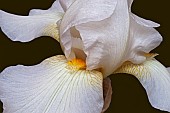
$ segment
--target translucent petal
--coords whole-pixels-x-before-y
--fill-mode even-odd
[[[84,45],[84,49],[83,49],[87,57],[86,60],[87,65],[87,69],[91,70],[94,69],[100,68],[104,69],[102,71],[106,76],[112,73],[118,66],[119,65],[121,65],[122,59],[126,45],[128,36],[129,20],[128,8],[127,4],[128,3],[123,0],[118,0],[120,1],[114,0],[98,0],[96,1],[92,1],[87,3],[90,4],[85,6],[83,5],[76,5],[76,0],[68,10],[72,8],[73,7],[81,7],[82,9],[77,10],[80,12],[75,13],[74,18],[70,18],[67,21],[64,17],[61,23],[61,43],[64,49],[65,55],[66,53],[67,59],[70,55],[70,52],[72,48],[72,39],[73,35],[70,31],[70,29],[74,27],[79,33],[81,37],[77,37],[82,39]],[[93,3],[91,2],[97,2],[95,3],[91,4]],[[88,14],[83,14],[86,12]],[[67,12],[66,15],[68,15]]]
[[[3,103],[4,113],[101,113],[103,105],[103,91],[102,86],[103,78],[101,73],[96,71],[92,71],[80,70],[78,71],[74,70],[70,70],[67,64],[67,61],[64,56],[55,56],[48,59],[37,65],[33,66],[23,66],[19,65],[10,67],[4,70],[0,75],[0,98]]]
[[[154,59],[152,59],[147,61],[142,64],[136,65],[129,62],[127,62],[121,67],[117,70],[117,73],[126,73],[131,74],[137,77],[145,89],[148,96],[150,102],[152,106],[156,108],[161,110],[168,111],[170,112],[170,76],[170,72],[167,71],[167,67],[166,69],[161,63]]]
[[[38,37],[43,36],[50,36],[56,39],[57,40],[59,39],[58,32],[58,27],[57,23],[62,17],[62,13],[53,13],[40,15],[28,16],[20,16],[12,14],[7,13],[1,10],[0,11],[0,26],[2,30],[11,40],[16,41],[27,42],[32,40]]]
[[[30,10],[29,15],[31,16],[32,15],[36,15],[47,14],[52,13],[63,12],[64,14],[64,11],[60,3],[59,4],[59,0],[56,0],[48,10],[36,9],[34,9]]]

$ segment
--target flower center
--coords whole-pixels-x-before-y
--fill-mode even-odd
[[[86,64],[84,60],[80,59],[74,59],[72,60],[67,63],[69,68],[69,69],[74,70],[85,70],[86,68]]]

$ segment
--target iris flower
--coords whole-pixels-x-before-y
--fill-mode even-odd
[[[152,106],[158,109],[170,112],[170,69],[165,67],[158,61],[154,57],[158,54],[150,53],[150,51],[157,47],[162,42],[162,36],[153,28],[160,26],[157,23],[143,19],[135,15],[131,11],[131,7],[133,0],[56,0],[49,10],[32,9],[28,16],[17,16],[0,10],[0,26],[2,30],[11,40],[16,41],[27,42],[41,36],[50,36],[57,40],[60,43],[65,56],[59,55],[49,58],[34,66],[26,66],[20,65],[14,66],[10,66],[0,73],[0,99],[3,103],[4,113],[100,113],[105,111],[109,106],[111,99],[112,90],[111,86],[111,82],[108,76],[112,74],[121,73],[126,73],[131,74],[138,78],[138,79],[146,90],[150,102]]]

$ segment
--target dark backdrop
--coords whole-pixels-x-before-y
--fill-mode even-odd
[[[59,43],[51,38],[49,37],[42,37],[27,43],[14,42],[10,41],[0,30],[0,71],[1,71],[8,66],[13,65],[19,64],[28,65],[33,65],[39,63],[46,58],[58,54],[62,54]],[[113,95],[112,102],[110,107],[106,113],[163,113],[163,111],[160,111],[153,108],[151,106],[148,102],[148,99],[145,91],[136,78],[131,75],[123,74],[116,74],[118,75],[111,76],[113,89]],[[161,26],[157,30],[163,35],[164,39],[163,43],[156,49],[153,51],[160,54],[157,58],[160,61],[166,66],[170,66],[170,53],[169,55],[170,49],[170,35],[169,28],[170,24],[169,19],[170,21],[170,15],[169,11],[170,9],[168,0],[135,0],[132,9],[134,13],[138,15],[147,19],[150,19],[161,24]],[[27,15],[30,9],[36,8],[45,9],[51,6],[54,0],[0,0],[0,9],[13,13],[23,15]],[[0,112],[2,112],[2,106]]]

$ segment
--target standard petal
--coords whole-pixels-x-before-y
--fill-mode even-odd
[[[148,96],[150,102],[152,106],[156,108],[161,110],[168,111],[170,112],[170,72],[167,71],[167,67],[166,69],[161,63],[154,59],[152,59],[147,61],[142,64],[140,64],[136,65],[129,62],[127,62],[121,67],[117,70],[117,73],[126,73],[131,74],[137,77],[145,89]]]
[[[60,12],[64,13],[64,11],[60,3],[59,4],[59,0],[56,0],[48,10],[34,9],[30,10],[29,14],[30,16],[33,15],[39,15],[44,14],[55,13]]]
[[[89,5],[83,6],[85,5],[76,5],[76,0],[68,10],[72,8],[73,6],[76,7],[81,7],[78,11],[74,16],[75,17],[66,21],[66,17],[65,19],[64,17],[61,23],[61,43],[64,49],[65,55],[66,53],[67,58],[69,57],[72,45],[72,39],[73,35],[70,31],[71,27],[76,29],[78,30],[81,37],[77,37],[82,39],[84,47],[84,51],[87,57],[86,60],[87,65],[87,69],[90,70],[100,68],[102,68],[102,73],[103,71],[104,76],[108,76],[110,74],[120,65],[121,65],[122,60],[126,46],[128,35],[129,21],[128,6],[126,1],[122,0],[96,0],[91,1],[88,1]],[[83,14],[86,12],[85,9],[87,10],[87,14]],[[93,4],[92,3],[92,2],[97,2]],[[83,9],[82,11],[81,8]],[[66,25],[67,22],[67,26]]]
[[[12,14],[7,13],[1,10],[0,11],[0,26],[2,30],[11,40],[16,41],[27,42],[32,40],[38,37],[43,36],[50,36],[56,39],[57,41],[59,38],[59,34],[57,22],[62,18],[62,13],[58,12],[59,13],[53,13],[40,15],[28,16],[19,16]]]
[[[89,0],[76,0],[68,9],[65,14],[61,22],[60,30],[61,44],[64,50],[64,52],[67,58],[70,56],[72,44],[72,38],[70,29],[75,26],[80,24],[85,23],[92,21],[100,21],[105,19],[111,16],[113,13],[117,3],[117,0]],[[78,36],[77,38],[79,38]]]
[[[159,45],[162,41],[162,37],[159,33],[159,32],[154,29],[153,27],[157,27],[159,25],[155,23],[148,20],[145,20],[134,15],[131,15],[130,18],[130,22],[129,37],[128,44],[126,50],[127,55],[125,56],[126,58],[126,60],[128,60],[136,64],[139,64],[145,61],[146,59],[145,53],[148,53]]]
[[[4,113],[101,113],[103,105],[103,91],[102,86],[103,78],[101,73],[96,71],[91,71],[81,70],[77,71],[73,70],[70,70],[68,66],[67,61],[64,56],[54,56],[54,57],[47,59],[41,63],[37,65],[33,66],[21,66],[21,65],[10,67],[4,70],[0,75],[0,98],[3,103],[4,109]]]

